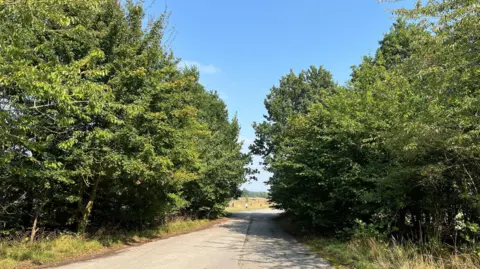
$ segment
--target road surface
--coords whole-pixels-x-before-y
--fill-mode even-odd
[[[326,261],[314,255],[304,246],[296,241],[282,230],[272,218],[278,214],[276,210],[266,209],[254,211],[234,213],[231,220],[208,229],[123,249],[112,255],[62,266],[56,268],[67,269],[140,269],[144,268],[179,269],[209,269],[217,268],[221,269],[292,268],[331,268]]]

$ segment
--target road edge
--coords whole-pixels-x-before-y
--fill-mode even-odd
[[[108,247],[97,252],[91,253],[70,258],[61,261],[40,265],[30,264],[19,264],[19,268],[26,269],[34,268],[37,269],[55,268],[66,265],[79,262],[87,261],[95,259],[100,258],[111,256],[116,254],[120,251],[128,248],[135,247],[149,243],[167,239],[173,237],[191,233],[203,230],[208,229],[217,225],[225,222],[230,219],[225,217],[223,218],[215,219],[202,226],[194,227],[191,229],[180,232],[177,232],[165,235],[154,237],[141,242],[118,245],[119,246]]]

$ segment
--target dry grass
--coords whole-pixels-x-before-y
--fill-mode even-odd
[[[438,247],[436,251],[425,248],[421,248],[413,244],[400,245],[379,241],[372,239],[359,239],[348,242],[343,242],[337,239],[317,238],[308,238],[306,243],[321,256],[330,261],[338,268],[378,269],[397,269],[455,269],[480,268],[480,257],[474,253],[468,254],[456,255]]]
[[[75,257],[81,254],[87,254],[99,251],[104,248],[101,243],[96,240],[90,240],[84,239],[70,235],[63,235],[53,240],[34,242],[35,243],[23,242],[4,242],[0,243],[0,268],[17,268],[18,266],[27,267],[28,264],[35,265],[41,265],[46,263],[59,261],[66,258]]]
[[[231,201],[228,206],[225,210],[228,212],[235,212],[249,210],[253,210],[269,208],[270,204],[266,198],[251,198],[241,197],[241,198]],[[247,203],[248,200],[248,208],[245,208],[245,204]]]
[[[225,211],[231,213],[235,212],[248,211],[263,209],[269,208],[267,207],[269,206],[255,207],[250,207],[250,206],[247,208],[226,208]]]
[[[31,243],[27,241],[22,242],[18,241],[0,241],[0,269],[21,268],[30,268],[40,265],[51,264],[85,255],[96,253],[100,253],[109,249],[123,246],[126,244],[139,243],[158,238],[184,233],[205,227],[210,224],[210,220],[178,220],[156,228],[141,231],[119,232],[108,234],[100,232],[89,238],[85,238],[73,235],[62,235],[50,240],[42,240]]]

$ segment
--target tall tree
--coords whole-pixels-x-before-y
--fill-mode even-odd
[[[308,106],[312,103],[321,100],[322,96],[329,93],[334,87],[332,76],[327,70],[322,67],[311,66],[308,70],[302,70],[297,76],[291,69],[290,73],[284,76],[280,79],[279,86],[272,87],[264,102],[267,110],[267,114],[264,122],[252,124],[256,134],[256,139],[249,149],[255,154],[263,156],[267,163],[269,158],[275,150],[275,146],[279,143],[275,140],[281,139],[281,133],[287,123],[288,117],[300,113],[307,113]]]
[[[282,124],[264,123],[264,129],[257,128],[258,144],[253,147],[253,153],[270,154],[268,163],[273,175],[269,182],[273,201],[309,228],[324,231],[337,232],[354,227],[358,222],[369,223],[371,229],[402,239],[408,238],[421,242],[428,240],[461,241],[474,244],[478,241],[479,209],[478,150],[477,84],[479,79],[478,66],[478,46],[479,6],[473,1],[430,1],[423,5],[420,1],[414,9],[396,11],[400,18],[382,40],[374,57],[365,57],[361,65],[353,69],[351,81],[344,87],[338,87],[327,95],[319,91],[305,110],[295,113],[279,113],[285,117],[275,117]],[[271,139],[273,147],[262,147],[265,136]],[[277,131],[268,133],[270,126],[282,126]],[[276,111],[288,111],[280,105]],[[274,148],[270,153],[262,148]],[[272,103],[267,103],[268,112]]]
[[[214,94],[207,92],[199,82],[197,71],[177,68],[179,60],[163,44],[167,13],[144,25],[144,12],[141,6],[133,1],[97,0],[63,1],[18,1],[0,5],[0,47],[0,147],[0,218],[8,229],[40,226],[50,228],[77,228],[79,234],[100,226],[140,227],[166,221],[171,215],[186,213],[202,216],[207,212],[219,213],[230,199],[238,195],[240,186],[245,179],[249,157],[241,153],[238,140],[239,126],[237,120],[229,120],[225,104]]]

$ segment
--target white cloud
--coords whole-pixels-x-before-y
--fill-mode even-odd
[[[211,74],[220,73],[221,71],[221,69],[217,67],[212,64],[204,64],[194,61],[181,61],[179,64],[180,67],[189,66],[187,67],[195,66],[197,67],[201,74]]]

